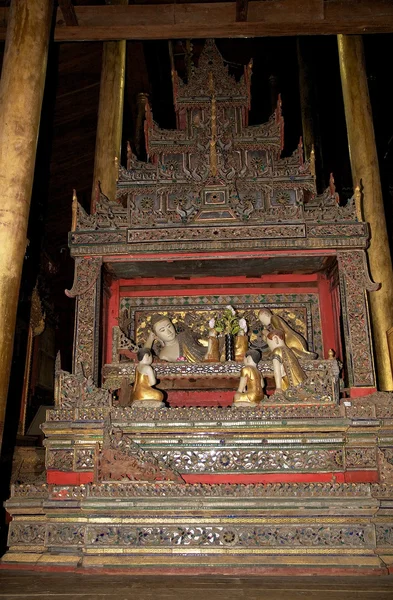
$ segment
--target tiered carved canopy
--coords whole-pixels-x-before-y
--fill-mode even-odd
[[[276,310],[286,310],[285,319],[310,302],[304,313],[303,326],[310,346],[324,359],[332,346],[341,357],[340,314],[344,322],[349,387],[373,387],[375,383],[365,289],[375,288],[368,278],[364,252],[368,243],[368,225],[362,221],[354,198],[341,207],[332,176],[329,187],[320,197],[316,192],[313,161],[304,162],[301,142],[290,158],[281,158],[284,125],[280,100],[275,112],[266,124],[248,126],[250,102],[251,62],[238,82],[231,76],[213,41],[208,41],[188,82],[183,82],[173,73],[174,100],[178,126],[176,130],[163,130],[154,122],[151,109],[147,108],[145,131],[148,162],[138,161],[129,148],[126,168],[120,167],[116,202],[111,202],[101,193],[90,216],[74,202],[74,225],[70,237],[71,252],[77,259],[77,287],[70,293],[86,299],[90,293],[89,305],[77,312],[75,352],[75,370],[83,363],[88,372],[98,374],[98,340],[97,336],[98,284],[94,284],[103,261],[112,277],[110,308],[106,310],[106,349],[104,362],[114,361],[113,332],[121,307],[139,307],[132,313],[134,332],[140,320],[164,306],[170,316],[177,317],[172,310],[194,310],[204,303],[206,312],[228,302],[246,310],[264,304]],[[178,283],[181,277],[188,277],[186,288]],[[149,276],[148,289],[139,278]],[[341,308],[338,285],[341,279]]]

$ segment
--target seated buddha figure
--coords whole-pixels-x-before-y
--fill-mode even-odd
[[[267,342],[268,333],[274,330],[281,330],[284,335],[284,340],[287,347],[290,348],[297,357],[303,359],[316,359],[318,354],[308,351],[307,344],[303,337],[289,326],[284,319],[273,313],[268,308],[264,308],[259,311],[258,318],[261,322],[263,326],[262,336]]]
[[[145,403],[151,406],[152,405],[162,406],[164,396],[162,392],[153,387],[157,382],[153,368],[151,366],[153,359],[151,352],[145,348],[139,350],[137,355],[139,362],[135,370],[135,378],[131,395],[131,402],[137,404]]]
[[[306,380],[306,376],[293,350],[286,345],[284,331],[277,329],[268,333],[267,337],[267,341],[271,354],[273,362],[273,367],[275,383],[276,388],[275,393],[285,392],[289,388],[296,388]]]
[[[264,385],[263,378],[257,367],[261,355],[258,350],[248,350],[244,358],[244,366],[241,371],[238,389],[234,396],[233,406],[252,407],[257,406],[264,397],[263,389]]]
[[[153,342],[157,340],[162,347],[158,352],[158,356],[160,360],[170,362],[175,362],[182,359],[191,362],[202,362],[206,353],[206,348],[200,344],[193,336],[189,329],[179,333],[177,333],[175,328],[169,317],[161,314],[154,314],[151,319],[151,329],[144,347],[151,350]]]

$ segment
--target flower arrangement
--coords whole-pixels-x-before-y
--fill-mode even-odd
[[[213,318],[209,321],[209,325],[210,329],[215,329],[216,332],[220,334],[229,334],[236,335],[240,333],[243,335],[247,332],[247,324],[244,318],[239,318],[236,313],[236,311],[231,305],[227,305],[224,310],[222,314],[219,318]]]
[[[242,319],[239,319],[239,327],[240,329],[238,333],[241,335],[245,335],[247,333],[248,329],[247,323],[245,319],[244,318],[240,318]]]

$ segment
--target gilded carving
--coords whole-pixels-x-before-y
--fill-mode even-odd
[[[342,251],[337,253],[340,275],[340,286],[341,298],[344,312],[343,319],[349,381],[351,386],[375,386],[375,379],[373,358],[370,334],[370,329],[366,291],[376,291],[380,285],[372,282],[369,277],[365,251]]]
[[[13,521],[11,521],[8,537],[8,546],[29,545],[43,545],[45,541],[45,534],[46,528],[45,524],[35,523],[25,523],[27,522],[20,523]]]
[[[331,449],[309,448],[305,449],[289,448],[252,450],[222,449],[206,450],[194,448],[190,449],[185,448],[171,449],[156,449],[152,450],[153,455],[171,468],[184,473],[195,473],[256,472],[305,471],[337,471],[343,469],[343,460],[342,449]]]
[[[118,482],[106,481],[85,485],[73,486],[44,484],[40,485],[22,484],[12,486],[11,497],[17,498],[45,499],[49,497],[54,500],[92,498],[154,498],[158,497],[185,498],[261,498],[341,498],[354,497],[365,498],[391,496],[393,491],[393,486],[388,484],[348,483],[327,482],[252,484],[195,484],[177,483],[170,481],[140,482]]]
[[[59,354],[56,361],[55,382],[55,405],[60,409],[58,416],[63,415],[67,419],[74,414],[66,409],[81,408],[94,408],[110,406],[111,398],[109,391],[107,389],[95,386],[91,377],[85,377],[83,373],[76,374],[72,374],[60,368],[60,357]]]
[[[62,524],[47,525],[47,542],[48,546],[80,546],[84,545],[85,539],[85,527],[80,525],[72,524],[70,525]]]
[[[52,449],[48,448],[46,454],[46,468],[49,469],[63,471],[72,471],[74,464],[74,451],[71,449]]]
[[[112,428],[108,421],[105,426],[104,445],[99,458],[98,477],[102,480],[138,480],[145,481],[168,480],[178,482],[182,482],[183,480],[180,474],[162,460],[160,460],[152,453],[143,449],[128,436],[124,435],[121,429],[117,428]]]
[[[75,448],[75,454],[74,465],[75,471],[85,471],[83,470],[91,471],[95,468],[96,454],[96,446],[88,448]]]
[[[296,548],[303,547],[338,548],[342,547],[353,548],[370,548],[373,542],[373,526],[349,525],[340,526],[324,525],[293,526],[289,525],[243,526],[198,525],[190,526],[180,524],[176,526],[165,525],[148,527],[124,525],[116,526],[106,525],[89,525],[85,527],[65,527],[64,531],[52,525],[51,536],[55,538],[52,543],[58,540],[65,546],[73,546],[83,543],[81,537],[85,537],[84,543],[85,547],[161,547],[166,548],[187,547],[214,547],[249,548],[278,547]]]
[[[143,230],[141,229],[129,229],[127,240],[129,244],[142,243],[160,241],[160,242],[173,241],[213,240],[217,239],[224,240],[231,240],[239,236],[239,227],[203,226],[205,227],[181,228],[174,227],[163,229],[156,228]],[[242,239],[247,240],[252,239],[259,240],[265,238],[301,238],[305,237],[305,228],[303,224],[298,225],[262,226],[247,226],[242,228]]]
[[[346,448],[345,453],[345,463],[347,468],[377,468],[377,462],[376,449],[373,447],[369,448]]]
[[[393,484],[393,448],[383,448],[378,450],[378,460],[379,466],[380,480],[382,484]]]
[[[75,268],[74,281],[71,290],[66,290],[65,292],[68,297],[72,298],[86,294],[94,285],[101,272],[102,261],[102,257],[87,257],[85,258],[79,258],[75,259]]]

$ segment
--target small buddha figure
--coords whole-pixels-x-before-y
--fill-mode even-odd
[[[277,329],[268,333],[267,338],[267,342],[272,355],[274,376],[276,388],[275,393],[279,394],[284,392],[289,388],[294,388],[299,386],[306,380],[306,376],[293,350],[286,345],[284,331]]]
[[[274,330],[280,330],[284,333],[284,338],[287,348],[291,349],[298,358],[307,359],[316,359],[318,354],[308,351],[306,342],[302,336],[295,331],[280,317],[274,314],[269,309],[265,308],[259,311],[258,318],[261,322],[263,326],[262,337],[266,340],[268,333]]]
[[[248,350],[247,324],[244,318],[239,319],[239,325],[240,329],[235,338],[234,343],[235,357],[235,361],[242,362]]]
[[[204,362],[219,362],[220,360],[219,340],[217,335],[217,331],[215,329],[215,320],[213,317],[209,322],[209,331],[208,346],[206,354],[204,358]]]
[[[249,350],[244,357],[244,366],[241,371],[238,389],[234,396],[233,406],[250,407],[254,407],[258,405],[264,397],[263,389],[264,385],[264,381],[262,376],[257,367],[261,355],[258,350]]]
[[[150,350],[155,340],[161,344],[161,348],[158,354],[160,360],[171,362],[175,362],[179,360],[186,360],[190,362],[202,362],[206,352],[205,347],[201,345],[193,338],[192,334],[188,329],[180,333],[177,333],[173,324],[167,316],[160,314],[154,314],[151,319],[151,330],[144,346],[146,348]]]
[[[135,405],[139,405],[159,407],[163,406],[163,400],[164,396],[162,392],[153,387],[157,382],[153,368],[151,366],[153,359],[151,351],[145,348],[143,348],[138,351],[138,358],[139,362],[135,370],[135,379],[131,395],[131,403]]]

